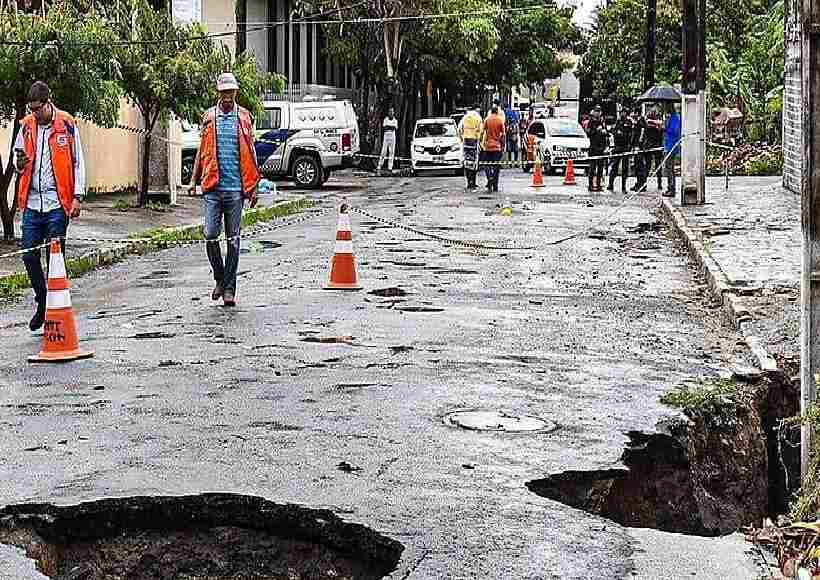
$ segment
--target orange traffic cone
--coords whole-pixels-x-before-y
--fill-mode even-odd
[[[565,177],[563,184],[566,185],[576,185],[573,160],[572,159],[568,159],[566,168]]]
[[[28,358],[28,362],[63,362],[92,357],[95,351],[80,349],[77,334],[65,264],[59,240],[52,240],[50,250],[48,286],[43,345],[41,352]]]
[[[351,290],[360,290],[362,286],[358,286],[355,261],[353,250],[352,236],[348,206],[343,203],[340,208],[338,224],[337,228],[335,253],[332,259],[330,280],[325,289]]]
[[[542,165],[540,158],[537,154],[535,159],[533,177],[531,187],[541,188],[545,186],[543,179]]]

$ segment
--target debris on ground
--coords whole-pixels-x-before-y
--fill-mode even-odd
[[[781,572],[785,578],[794,578],[800,580],[820,580],[820,521],[814,522],[800,522],[790,523],[784,518],[780,518],[777,525],[770,519],[766,518],[761,529],[751,529],[746,531],[746,539],[756,545],[772,552],[776,558]]]

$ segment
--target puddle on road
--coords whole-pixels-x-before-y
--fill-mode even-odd
[[[428,306],[395,306],[394,310],[405,312],[420,313],[429,313],[442,312],[445,310],[444,308]]]
[[[381,297],[402,297],[408,295],[407,291],[397,287],[387,287],[389,288],[376,289],[367,293],[369,294]]]
[[[364,526],[345,522],[329,510],[316,510],[292,504],[277,504],[258,497],[229,494],[204,494],[199,496],[110,499],[70,506],[42,504],[8,506],[0,510],[0,542],[22,548],[35,562],[39,571],[53,579],[92,580],[154,580],[160,578],[198,578],[210,580],[245,578],[276,580],[287,578],[348,578],[352,580],[374,580],[382,578],[394,571],[404,548],[401,544]]]

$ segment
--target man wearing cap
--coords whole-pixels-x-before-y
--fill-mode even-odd
[[[249,112],[235,102],[239,87],[235,75],[224,72],[217,80],[218,105],[209,109],[202,118],[201,143],[194,165],[191,186],[192,194],[200,177],[202,181],[205,220],[204,229],[206,248],[216,284],[211,296],[213,300],[222,299],[225,306],[235,306],[236,284],[240,245],[240,235],[243,201],[248,201],[250,207],[255,207],[257,200],[257,185],[261,178],[254,147],[254,122]],[[224,220],[227,242],[227,254],[224,264],[219,241]]]
[[[60,239],[63,247],[69,220],[80,215],[82,198],[85,193],[85,170],[82,147],[76,123],[70,115],[60,110],[52,103],[49,86],[39,80],[30,87],[27,99],[29,114],[23,118],[15,143],[15,168],[18,173],[17,206],[23,210],[21,247],[32,250],[21,255],[36,299],[36,311],[29,324],[31,332],[41,329],[44,323],[46,309],[47,287],[41,261],[41,246],[47,239]]]

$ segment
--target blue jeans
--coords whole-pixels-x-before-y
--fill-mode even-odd
[[[485,172],[487,180],[487,189],[491,191],[498,191],[498,186],[500,167],[497,162],[501,161],[503,155],[503,151],[484,151],[484,160],[490,164],[485,166]]]
[[[22,224],[22,249],[33,248],[42,244],[49,239],[60,239],[63,252],[65,251],[65,240],[68,224],[68,217],[61,207],[48,212],[40,212],[26,208],[23,213]],[[44,304],[46,299],[47,289],[46,281],[41,261],[42,255],[41,248],[23,254],[22,258],[37,302]]]
[[[227,246],[227,254],[224,265],[219,241],[207,241],[206,249],[216,283],[222,286],[225,291],[236,292],[236,283],[240,244],[239,238],[243,205],[243,200],[241,192],[233,192],[211,191],[203,194],[205,219],[204,228],[204,233],[206,240],[216,240],[221,236],[223,219],[226,235],[229,239]]]

